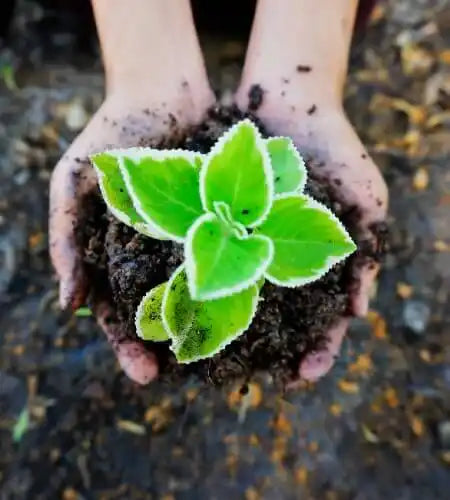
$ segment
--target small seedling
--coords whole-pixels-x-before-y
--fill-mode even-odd
[[[113,150],[94,155],[91,159],[97,172],[102,195],[110,210],[121,221],[151,238],[171,240],[184,245],[184,262],[173,274],[168,282],[160,284],[145,295],[136,313],[136,333],[146,341],[171,341],[171,348],[179,362],[186,363],[213,356],[248,328],[256,312],[260,290],[266,279],[279,286],[298,287],[321,278],[331,267],[351,254],[357,248],[342,224],[330,210],[303,193],[307,176],[304,162],[290,139],[285,137],[263,139],[251,120],[243,120],[232,127],[221,137],[207,155],[183,150],[157,150],[149,148],[137,148]]]

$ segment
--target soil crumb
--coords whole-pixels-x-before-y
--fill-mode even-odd
[[[248,109],[252,112],[253,112],[257,111],[260,107],[263,101],[264,94],[264,90],[262,88],[259,84],[255,84],[250,87],[250,89],[248,95],[249,101],[248,105]]]
[[[249,380],[256,371],[268,371],[281,387],[297,376],[298,364],[307,353],[317,350],[325,341],[324,332],[339,316],[345,314],[348,306],[348,292],[351,279],[348,262],[336,266],[321,280],[303,287],[293,289],[276,287],[266,282],[261,293],[262,299],[250,329],[213,358],[185,365],[178,364],[168,347],[168,343],[148,343],[148,347],[157,353],[160,364],[160,377],[164,380],[173,381],[193,373],[209,383],[221,385],[237,379]],[[167,280],[173,271],[183,261],[183,250],[181,246],[171,242],[154,240],[137,233],[106,213],[104,204],[98,195],[85,204],[86,215],[80,236],[85,252],[85,263],[96,277],[97,289],[107,290],[115,303],[118,319],[123,325],[126,338],[135,338],[134,314],[142,296],[153,287]],[[226,108],[212,108],[205,121],[188,132],[182,140],[164,141],[164,146],[179,147],[207,153],[218,137],[231,125],[246,116],[234,107]],[[306,191],[315,198],[329,207],[342,219],[351,233],[355,219],[355,213],[344,209],[341,204],[332,200],[329,188],[310,175]],[[264,135],[268,135],[261,124],[253,118]]]

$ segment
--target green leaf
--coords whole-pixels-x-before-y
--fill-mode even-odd
[[[243,120],[232,127],[220,138],[207,156],[200,175],[200,187],[202,203],[205,210],[214,211],[214,202],[225,202],[230,207],[232,216],[234,220],[248,227],[255,227],[265,219],[271,207],[273,196],[273,175],[269,155],[265,144],[254,124],[249,120]]]
[[[119,167],[119,159],[127,150],[113,150],[96,154],[90,157],[98,176],[99,184],[102,196],[111,212],[118,220],[144,234],[156,239],[166,239],[162,234],[153,227],[145,222],[143,218],[138,214],[129,195]]]
[[[132,155],[128,153],[121,158],[120,167],[127,187],[136,209],[146,222],[168,238],[178,242],[183,242],[188,229],[203,212],[199,191],[199,171],[202,160],[201,154],[179,150],[169,150],[163,151],[153,150],[149,153]]]
[[[231,295],[240,291],[256,283],[263,274],[271,262],[273,254],[273,247],[270,239],[261,235],[251,235],[244,238],[239,238],[233,229],[222,222],[216,214],[208,213],[197,219],[188,232],[185,245],[185,253],[186,269],[192,298],[196,300],[210,300]]]
[[[311,282],[320,278],[334,265],[347,257],[355,250],[356,246],[342,224],[330,210],[308,196],[290,194],[282,196],[275,200],[272,210],[264,224],[256,231],[270,238],[274,245],[274,257],[265,275],[270,282],[281,286],[295,287]]]
[[[23,436],[26,432],[29,426],[29,413],[26,405],[22,410],[13,428],[12,432],[13,442],[20,442]]]
[[[163,325],[161,315],[161,308],[163,296],[167,285],[167,281],[155,287],[146,294],[139,305],[136,312],[135,322],[137,335],[144,340],[157,342],[160,341],[165,341],[169,339],[168,335]]]
[[[287,137],[273,137],[266,140],[266,143],[271,161],[274,178],[274,188],[276,194],[285,193],[302,192],[305,186],[307,177],[307,173],[304,161],[297,150],[291,139]]]
[[[238,238],[246,238],[248,235],[246,228],[241,224],[233,220],[230,207],[226,203],[222,202],[214,202],[214,208],[215,212],[221,221],[232,230]]]
[[[199,302],[191,299],[190,293],[184,266],[180,266],[174,273],[169,281],[163,300],[162,314],[164,324],[172,340],[171,348],[179,362],[186,363],[213,356],[245,331],[249,326],[256,312],[258,301],[258,289],[255,285],[233,296],[205,302]]]
[[[89,307],[79,307],[74,313],[75,316],[78,317],[88,317],[92,316],[92,312]]]

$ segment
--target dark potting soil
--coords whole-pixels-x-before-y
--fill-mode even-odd
[[[212,358],[188,364],[178,364],[169,348],[169,343],[146,343],[158,355],[161,379],[174,380],[194,373],[207,382],[220,385],[236,379],[250,379],[253,373],[264,370],[269,372],[277,383],[284,384],[296,377],[299,363],[306,354],[320,348],[326,341],[324,332],[340,316],[346,314],[348,307],[348,292],[355,284],[350,272],[350,261],[363,260],[367,252],[363,245],[359,245],[358,252],[344,263],[337,265],[320,280],[304,287],[292,289],[276,287],[266,282],[261,293],[263,299],[259,305],[257,313],[249,329],[241,336]],[[79,236],[85,250],[85,262],[89,269],[90,277],[95,280],[96,288],[108,293],[116,305],[118,320],[123,324],[124,338],[136,338],[134,320],[135,311],[143,295],[153,287],[167,280],[183,259],[183,250],[181,246],[171,242],[154,240],[137,233],[108,214],[105,206],[99,195],[94,195],[84,204],[85,215]],[[203,123],[189,131],[182,140],[173,141],[169,147],[179,147],[207,153],[218,137],[231,125],[243,118],[243,114],[234,108],[214,108]],[[306,189],[309,194],[332,209],[355,237],[353,229],[358,215],[351,207],[344,207],[330,197],[328,187],[310,175]],[[258,124],[264,134],[264,128]]]

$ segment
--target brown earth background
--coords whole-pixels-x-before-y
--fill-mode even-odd
[[[130,382],[117,367],[111,351],[91,318],[80,318],[58,311],[55,280],[48,259],[47,215],[49,178],[54,164],[102,101],[103,79],[89,3],[59,0],[17,1],[12,19],[7,14],[10,0],[0,3],[0,156],[0,499],[227,499],[421,499],[448,499],[450,479],[450,299],[450,3],[445,0],[391,0],[380,2],[371,15],[366,33],[355,36],[346,93],[348,115],[384,174],[390,189],[390,247],[368,318],[354,322],[333,371],[324,380],[289,394],[277,393],[267,377],[253,382],[244,397],[234,387],[220,390],[198,386],[192,379],[175,388],[157,383],[141,388]],[[202,41],[214,87],[225,104],[229,102],[242,64],[252,4],[240,5],[240,16],[230,14],[239,2],[228,2],[225,9],[218,4],[197,14]],[[29,424],[12,440],[20,413],[29,414]]]

